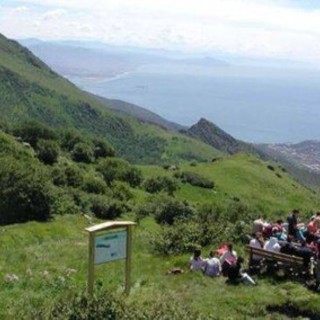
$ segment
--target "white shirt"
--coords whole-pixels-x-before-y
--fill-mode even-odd
[[[191,257],[189,261],[190,267],[190,269],[194,271],[201,270],[204,264],[204,260],[200,257],[198,259],[194,259],[194,257]]]
[[[251,239],[249,245],[251,247],[262,249],[264,247],[262,247],[260,242],[255,238],[253,239]],[[258,255],[254,254],[252,256],[253,261],[254,260],[258,260],[262,259],[262,257]]]
[[[214,258],[209,258],[204,260],[204,274],[212,277],[217,276],[220,274],[221,270],[221,266],[220,262],[218,258],[212,257]]]
[[[279,243],[278,242],[277,238],[273,237],[271,237],[270,240],[269,240],[265,243],[264,248],[266,250],[277,252],[279,252],[281,247]]]

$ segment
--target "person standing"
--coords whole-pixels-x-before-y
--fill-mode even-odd
[[[300,229],[299,230],[298,220],[299,210],[295,209],[294,209],[287,219],[288,225],[288,235],[292,236],[299,241],[305,241],[305,239]]]

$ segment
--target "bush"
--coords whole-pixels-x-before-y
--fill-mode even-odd
[[[142,171],[135,167],[129,167],[123,174],[120,178],[120,180],[127,182],[130,186],[134,188],[140,185],[143,179]]]
[[[31,144],[32,147],[35,148],[37,144],[37,143],[40,139],[51,140],[57,139],[57,135],[56,134],[52,129],[41,123],[34,121],[29,121],[31,122],[26,122],[17,127],[13,129],[13,134],[20,137],[25,141]]]
[[[115,198],[122,201],[127,201],[133,198],[133,195],[128,185],[122,182],[116,182],[113,186],[112,190],[112,194],[114,198]]]
[[[95,297],[91,299],[85,294],[77,294],[72,297],[68,297],[68,299],[62,299],[55,303],[55,304],[48,314],[45,317],[44,314],[48,312],[46,310],[42,312],[41,318],[50,319],[62,319],[87,320],[102,319],[115,320],[120,318],[117,317],[118,313],[117,309],[122,310],[120,301],[116,301],[110,293],[99,295],[99,298]],[[38,313],[37,318],[40,318]]]
[[[87,175],[85,178],[83,185],[83,190],[89,193],[100,194],[104,194],[108,188],[104,180],[101,178],[97,176],[91,175]]]
[[[51,200],[49,178],[44,170],[39,166],[32,162],[19,162],[11,157],[1,157],[0,176],[0,223],[4,224],[22,222],[33,220],[45,221],[49,219],[51,215],[50,208]]]
[[[103,159],[98,165],[97,170],[103,175],[104,179],[108,185],[112,184],[114,180],[118,180],[122,181],[127,182],[133,187],[137,186],[141,183],[142,179],[142,174],[140,170],[136,168],[131,166],[128,162],[122,159],[112,158]]]
[[[51,172],[52,181],[54,185],[63,187],[61,186],[79,187],[83,185],[84,180],[84,176],[81,169],[76,165],[77,164],[66,162],[61,162],[63,163],[59,163],[54,166]]]
[[[44,140],[42,139],[38,141],[36,149],[37,149],[37,156],[41,162],[42,161],[45,164],[50,165],[54,164],[56,162],[58,158],[60,149],[58,143],[54,141],[50,140]]]
[[[73,194],[64,188],[55,188],[53,192],[53,198],[51,208],[52,214],[58,215],[69,214],[78,214],[82,211],[80,207],[76,204]]]
[[[124,174],[128,168],[130,166],[128,162],[124,160],[116,158],[107,158],[109,159],[104,159],[98,164],[97,169],[103,176],[105,181],[108,185],[111,185],[114,180],[121,180],[121,178]]]
[[[187,219],[191,218],[194,214],[194,209],[185,201],[180,201],[165,195],[161,194],[159,195],[150,197],[147,203],[141,206],[137,209],[137,213],[138,219],[140,219],[148,215],[153,215],[157,223],[166,224],[172,225],[176,219]]]
[[[188,183],[194,186],[211,189],[214,188],[214,182],[196,173],[192,172],[181,172],[175,174],[175,177],[180,178],[183,183]]]
[[[92,211],[97,218],[104,219],[108,220],[118,218],[120,215],[129,211],[129,207],[124,203],[120,201],[116,200],[112,200],[112,199],[101,196],[97,196],[92,198],[92,200],[91,207]]]
[[[101,139],[95,139],[94,141],[93,139],[94,149],[94,157],[97,158],[115,157],[115,152],[114,148],[105,141]]]
[[[138,298],[126,299],[108,292],[101,290],[90,299],[86,293],[75,293],[71,292],[57,301],[48,309],[44,308],[33,308],[30,310],[27,305],[23,310],[28,309],[27,318],[34,319],[46,319],[50,320],[63,319],[77,320],[110,319],[108,320],[125,319],[130,320],[143,319],[164,320],[168,319],[172,320],[191,319],[215,319],[215,317],[210,315],[205,316],[191,309],[189,305],[185,305],[180,299],[179,295],[169,291],[164,294],[157,294],[141,296]],[[20,318],[25,318],[26,314],[21,312]]]
[[[92,146],[86,143],[84,143],[80,142],[75,145],[71,153],[72,157],[73,160],[77,162],[91,163],[93,161],[94,157]]]
[[[168,193],[169,195],[173,195],[174,191],[176,191],[178,187],[177,182],[174,180],[168,177],[164,176],[158,176],[154,178],[150,178],[145,181],[143,186],[146,191],[150,193],[158,193],[156,192],[164,191]]]
[[[160,233],[154,235],[151,239],[151,244],[155,252],[159,254],[164,256],[171,255],[184,254],[182,253],[192,252],[195,248],[204,245],[202,240],[203,234],[201,229],[197,223],[190,221],[189,222],[183,221],[178,221],[175,224],[169,227],[163,227]]]
[[[68,151],[72,151],[77,143],[86,143],[86,140],[77,132],[73,130],[64,130],[60,132],[61,146],[62,148],[67,150]]]

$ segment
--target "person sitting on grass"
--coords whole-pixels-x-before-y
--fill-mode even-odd
[[[242,272],[242,265],[244,261],[245,260],[241,257],[238,257],[235,264],[231,265],[228,270],[228,281],[230,284],[234,284],[245,283],[254,285],[256,284],[254,280],[246,273]]]
[[[195,271],[202,270],[204,263],[204,261],[201,256],[201,250],[199,249],[195,249],[194,252],[193,256],[191,257],[189,261],[190,269],[191,271]]]
[[[220,257],[220,261],[222,269],[222,274],[225,276],[227,276],[228,272],[228,268],[235,263],[237,259],[237,255],[236,251],[233,250],[233,245],[231,244],[227,244],[228,250]]]
[[[208,276],[213,277],[219,276],[221,271],[221,267],[220,260],[219,260],[214,252],[215,251],[210,251],[209,256],[209,258],[204,260],[203,270],[204,274]]]

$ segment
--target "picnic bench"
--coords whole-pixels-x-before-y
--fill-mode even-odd
[[[281,267],[289,269],[289,267],[299,268],[297,269],[303,270],[305,269],[304,265],[304,261],[303,258],[296,256],[291,255],[278,252],[271,251],[260,248],[252,247],[248,245],[247,246],[246,248],[250,255],[250,264],[252,260],[252,256],[255,255],[261,257],[266,264],[270,263],[277,264],[277,267]]]

